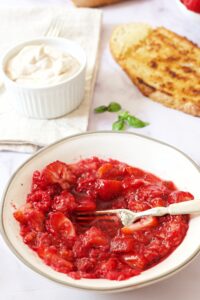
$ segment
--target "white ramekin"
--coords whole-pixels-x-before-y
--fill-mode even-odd
[[[86,56],[84,50],[76,43],[66,39],[58,37],[54,38],[48,37],[42,37],[35,39],[26,41],[22,43],[18,44],[11,48],[3,55],[1,63],[1,71],[3,80],[6,88],[10,96],[10,100],[16,111],[23,115],[34,118],[43,119],[48,119],[60,117],[72,111],[78,107],[83,99],[85,87]],[[77,59],[80,64],[80,69],[74,75],[60,83],[42,87],[27,86],[25,87],[9,79],[5,72],[6,63],[24,47],[28,45],[33,45],[35,44],[48,44],[59,48],[65,51]]]

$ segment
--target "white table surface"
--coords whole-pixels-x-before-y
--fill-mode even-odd
[[[134,0],[104,8],[104,16],[101,43],[101,61],[94,95],[92,105],[92,109],[98,105],[108,103],[111,101],[117,101],[121,103],[123,107],[139,117],[152,124],[146,128],[131,130],[131,131],[144,134],[166,142],[177,147],[186,153],[200,165],[200,119],[165,107],[150,100],[142,96],[113,60],[110,54],[108,46],[108,42],[111,32],[115,25],[121,23],[138,21],[147,22],[156,26],[163,25],[189,38],[200,45],[200,24],[195,23],[187,18],[178,10],[175,0]],[[159,283],[137,290],[120,294],[95,294],[64,287],[57,285],[38,275],[20,263],[9,251],[0,237],[0,299],[7,300],[44,299],[52,300],[57,299],[73,299],[90,300],[88,299],[105,300],[117,300],[121,299],[128,300],[157,300],[180,299],[184,300],[189,299],[195,300],[199,299],[200,289],[200,256],[195,259],[189,266],[172,277]],[[30,155],[22,153],[0,152],[0,168],[1,172],[0,181],[0,194],[13,171]],[[4,6],[47,5],[54,5],[65,4],[69,7],[73,6],[69,0],[0,0],[0,8]],[[94,115],[91,108],[89,123],[89,130],[110,130],[114,115],[107,113],[103,115]]]

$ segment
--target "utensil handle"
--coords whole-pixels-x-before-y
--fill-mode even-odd
[[[190,201],[186,201],[169,205],[168,208],[169,214],[173,215],[180,214],[187,214],[196,213],[200,212],[200,200],[192,200]]]

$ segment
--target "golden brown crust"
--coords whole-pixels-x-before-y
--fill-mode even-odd
[[[140,80],[135,79],[133,82],[145,96],[150,98],[155,101],[165,105],[166,106],[170,108],[176,109],[192,115],[195,116],[200,116],[200,106],[193,104],[195,103],[190,102],[186,102],[174,101],[173,97],[167,94],[157,90],[155,90],[151,87],[150,87]]]
[[[72,0],[76,6],[83,7],[95,7],[107,5],[115,3],[122,1],[123,0]]]
[[[125,40],[123,34],[122,39],[127,46],[122,46],[119,41],[121,32],[114,32],[114,41],[112,35],[110,46],[112,54],[116,60],[121,66],[133,82],[140,90],[144,95],[171,108],[177,109],[194,116],[200,116],[200,48],[196,45],[184,37],[178,35],[162,27],[144,33],[144,37],[135,43],[131,43],[133,37],[127,34]],[[122,28],[128,32],[133,25],[126,25],[128,29]]]

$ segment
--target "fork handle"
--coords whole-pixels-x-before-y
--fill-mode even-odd
[[[168,210],[169,214],[173,215],[180,214],[187,214],[196,213],[200,212],[200,200],[193,200],[189,201],[186,201],[169,205],[168,208]]]
[[[178,203],[172,204],[166,207],[155,207],[145,211],[138,212],[134,218],[133,216],[133,220],[135,221],[140,218],[146,216],[163,216],[167,214],[175,215],[186,214],[196,213],[200,213],[200,200],[192,200],[190,201],[186,201]]]

